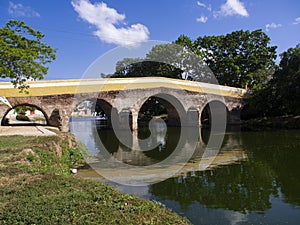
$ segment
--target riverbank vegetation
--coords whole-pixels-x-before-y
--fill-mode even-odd
[[[258,91],[254,92],[249,102],[249,106],[248,113],[250,117],[273,117],[275,116],[300,115],[300,47],[300,43],[294,48],[290,48],[285,52],[280,55],[281,60],[272,78],[264,88]]]
[[[0,137],[0,223],[3,224],[189,224],[187,221],[169,210],[159,203],[151,201],[144,200],[137,197],[119,192],[112,187],[95,181],[90,181],[77,178],[70,174],[70,168],[79,167],[83,165],[82,152],[86,152],[71,134],[61,133],[56,136],[46,137],[35,137],[7,136]]]

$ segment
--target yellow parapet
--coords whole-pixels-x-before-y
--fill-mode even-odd
[[[143,89],[160,88],[162,87],[167,88],[183,90],[200,93],[212,94],[238,98],[243,98],[248,92],[244,89],[206,83],[191,81],[167,78],[159,77],[142,77],[140,78],[105,78],[93,79],[71,80],[49,80],[28,82],[29,88],[29,93],[20,93],[19,89],[13,87],[13,85],[9,82],[0,82],[0,96],[11,97],[45,96],[66,94],[70,94],[100,92]]]

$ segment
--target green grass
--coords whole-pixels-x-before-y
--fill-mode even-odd
[[[109,186],[96,181],[89,181],[73,177],[69,172],[70,168],[82,165],[83,164],[81,153],[82,145],[78,145],[74,137],[69,134],[60,134],[55,137],[0,137],[0,224],[190,224],[186,220],[180,217],[166,208],[158,202],[144,200],[134,196],[122,193]]]

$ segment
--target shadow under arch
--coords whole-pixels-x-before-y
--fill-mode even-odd
[[[229,115],[229,111],[225,103],[219,100],[212,100],[208,102],[202,110],[201,113],[200,122],[202,127],[210,127],[212,123],[212,112],[214,113],[214,117],[213,117],[216,123],[220,122],[218,120],[219,118],[224,119],[224,117],[226,121],[225,121],[227,125]]]
[[[31,126],[42,125],[40,126],[46,125],[50,125],[49,122],[49,118],[47,114],[43,109],[36,105],[28,103],[24,103],[22,104],[18,104],[7,110],[4,115],[1,122],[1,126]],[[41,112],[43,115],[46,124],[35,122],[31,122],[29,121],[24,123],[20,122],[10,123],[8,118],[7,117],[9,113],[13,110],[20,106],[25,106],[32,107]]]
[[[186,117],[186,112],[180,101],[175,97],[171,95],[163,93],[159,93],[149,97],[146,99],[140,108],[139,112],[138,121],[139,126],[147,124],[152,118],[160,118],[166,121],[167,126],[173,126],[177,127],[182,126],[184,121]]]
[[[95,112],[100,113],[100,116],[106,117],[107,121],[106,127],[110,129],[111,127],[112,129],[112,117],[117,117],[118,113],[116,108],[115,108],[107,101],[101,98],[97,98],[95,102],[95,109],[94,107]]]

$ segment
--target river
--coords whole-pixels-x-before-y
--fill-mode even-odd
[[[116,186],[119,190],[148,199],[158,201],[182,216],[186,217],[194,224],[300,224],[300,130],[253,132],[226,132],[221,146],[218,152],[206,148],[209,142],[209,131],[197,128],[167,128],[163,126],[156,126],[150,137],[148,129],[140,129],[132,136],[123,131],[117,132],[104,128],[92,119],[73,119],[71,123],[71,132],[86,145],[91,154],[87,159],[93,169],[80,170],[78,175],[85,178],[98,180]],[[120,140],[127,140],[128,143],[120,143]]]

